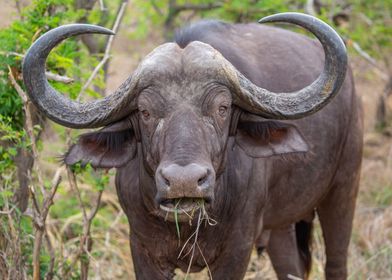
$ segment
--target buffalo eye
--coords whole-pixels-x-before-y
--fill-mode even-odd
[[[219,107],[218,111],[219,115],[223,118],[226,117],[228,109],[228,108],[227,106],[223,106],[223,105]]]
[[[141,112],[144,119],[145,120],[149,120],[150,116],[150,114],[148,110],[142,110]]]

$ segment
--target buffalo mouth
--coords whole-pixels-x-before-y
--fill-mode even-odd
[[[206,199],[200,198],[185,197],[181,197],[183,198],[167,199],[160,202],[159,206],[160,212],[160,216],[163,216],[166,220],[174,222],[183,222],[192,221],[194,217],[196,217],[200,211],[205,211],[206,205],[210,202]]]

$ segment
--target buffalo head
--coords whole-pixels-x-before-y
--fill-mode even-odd
[[[102,99],[84,103],[73,101],[55,91],[48,83],[45,76],[45,62],[50,50],[67,37],[90,33],[113,34],[110,30],[101,27],[83,24],[66,25],[49,31],[35,42],[24,59],[23,74],[28,94],[36,106],[55,122],[71,128],[95,128],[105,126],[102,130],[81,136],[77,144],[70,149],[65,160],[68,165],[78,162],[90,163],[95,167],[109,168],[123,166],[137,155],[146,172],[155,183],[155,193],[156,206],[166,211],[172,211],[176,200],[181,199],[181,207],[186,211],[193,207],[194,199],[204,199],[207,203],[214,199],[214,189],[217,179],[224,170],[229,136],[236,135],[236,143],[250,156],[258,157],[307,150],[306,144],[294,127],[276,122],[266,121],[261,124],[253,120],[255,116],[271,119],[294,119],[303,117],[322,109],[339,90],[345,77],[347,61],[345,47],[339,36],[330,27],[313,17],[294,13],[285,13],[264,18],[259,22],[288,22],[302,26],[314,34],[322,43],[325,53],[325,67],[319,78],[310,85],[298,91],[289,93],[274,93],[255,85],[210,45],[196,41],[182,47],[175,43],[166,43],[157,48],[145,58],[132,75],[112,94]],[[264,136],[257,132],[262,128]]]

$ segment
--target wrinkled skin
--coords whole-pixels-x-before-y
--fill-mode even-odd
[[[190,260],[190,254],[181,260],[177,257],[186,239],[194,232],[197,214],[192,226],[188,226],[187,218],[181,215],[181,243],[180,247],[172,214],[165,220],[166,212],[158,207],[171,199],[185,197],[206,199],[208,214],[218,222],[215,226],[201,226],[197,240],[203,255],[196,248],[190,272],[200,271],[206,266],[203,256],[208,264],[214,279],[242,279],[246,271],[252,248],[266,246],[279,279],[287,279],[288,273],[305,279],[307,262],[301,256],[295,224],[300,221],[311,223],[314,211],[318,214],[325,239],[327,256],[326,279],[347,279],[346,263],[360,170],[362,145],[362,122],[360,105],[357,99],[350,69],[338,95],[325,108],[311,116],[295,121],[271,121],[248,113],[232,105],[231,87],[223,70],[214,64],[215,51],[198,40],[211,45],[256,85],[277,92],[290,92],[304,87],[317,78],[323,66],[323,51],[319,44],[301,35],[275,28],[251,24],[230,26],[217,23],[205,23],[177,37],[177,42],[162,45],[144,60],[144,74],[139,82],[138,112],[104,130],[108,132],[130,130],[126,143],[113,150],[106,149],[90,134],[73,146],[66,157],[67,164],[83,160],[93,162],[96,167],[117,167],[116,185],[119,198],[130,224],[130,242],[137,279],[172,279],[175,267],[186,271]],[[238,123],[235,117],[240,112]]]

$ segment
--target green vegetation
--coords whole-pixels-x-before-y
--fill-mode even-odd
[[[38,239],[37,231],[42,214],[45,210],[45,203],[50,201],[46,193],[51,191],[51,182],[53,171],[43,174],[40,165],[37,161],[39,155],[34,153],[41,153],[44,145],[40,138],[42,129],[47,121],[29,104],[24,104],[20,95],[24,88],[21,75],[21,66],[24,54],[33,42],[45,32],[60,25],[78,22],[85,22],[111,26],[115,18],[115,5],[119,3],[111,3],[106,10],[90,6],[88,1],[58,0],[34,0],[29,6],[20,10],[19,19],[11,23],[7,28],[0,30],[0,175],[0,220],[2,227],[0,238],[0,250],[7,258],[0,260],[0,278],[7,278],[7,275],[14,275],[15,279],[24,279],[23,274],[37,276],[53,278],[55,274],[59,279],[66,275],[71,278],[79,278],[80,271],[75,270],[72,258],[63,257],[58,250],[53,249],[53,236],[47,233],[38,260],[34,260],[33,251]],[[89,45],[79,38],[71,38],[54,49],[48,59],[47,66],[51,84],[61,92],[66,92],[72,98],[78,98],[83,85],[90,76],[93,69],[100,61],[108,38],[97,38],[93,44],[98,51],[91,50]],[[99,199],[104,188],[108,185],[109,174],[94,171],[90,166],[76,171],[83,179],[77,183],[93,186],[92,190],[79,190],[80,202],[75,196],[58,202],[52,209],[50,218],[64,220],[71,219],[82,212],[80,207],[91,208],[91,197],[97,192]],[[100,69],[91,87],[87,88],[83,97],[89,96],[97,97],[105,86],[105,69]],[[77,236],[90,234],[80,224],[74,223],[66,231],[70,233],[60,235],[63,243]],[[30,197],[26,214],[19,212],[20,200],[25,200]],[[111,225],[104,225],[98,217],[90,227],[107,228]],[[59,180],[57,185],[60,189],[58,196],[65,195]],[[111,209],[108,220],[113,219],[116,212]],[[33,135],[29,135],[25,130],[30,124]],[[28,112],[31,123],[26,123],[25,117]],[[88,258],[82,252],[79,258]],[[68,130],[66,138],[72,136]],[[39,269],[33,266],[39,263]],[[26,174],[22,179],[20,173]],[[115,211],[119,206],[114,204]],[[71,86],[68,81],[73,81]],[[17,85],[13,84],[14,79]]]

